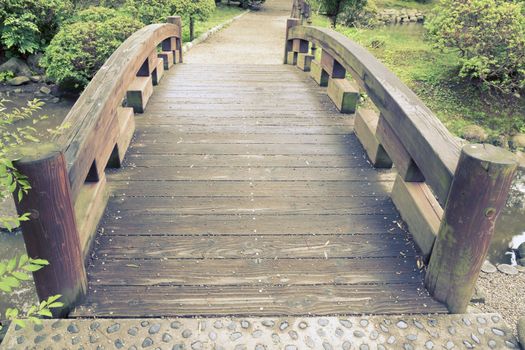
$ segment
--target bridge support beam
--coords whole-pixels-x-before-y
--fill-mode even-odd
[[[57,294],[62,294],[61,302],[66,306],[61,310],[56,310],[55,316],[65,315],[86,292],[87,284],[87,278],[82,256],[80,242],[70,190],[70,185],[64,155],[56,144],[46,144],[42,145],[32,145],[22,149],[23,157],[14,163],[18,171],[27,176],[31,189],[27,195],[19,202],[15,200],[18,214],[30,213],[30,220],[20,223],[28,254],[32,258],[46,259],[50,264],[33,274],[38,296],[41,301]]]
[[[517,169],[517,162],[515,156],[509,151],[489,145],[472,144],[463,147],[447,201],[442,222],[435,242],[427,271],[425,283],[430,293],[439,301],[444,302],[451,313],[464,313],[472,296],[477,278],[487,254],[494,231],[495,222],[505,204],[511,184]]]

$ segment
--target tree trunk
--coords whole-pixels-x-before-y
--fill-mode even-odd
[[[193,41],[194,39],[194,18],[190,17],[190,41]]]

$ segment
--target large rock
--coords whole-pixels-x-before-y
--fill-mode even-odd
[[[525,148],[525,133],[518,133],[511,138],[511,141],[514,147],[519,148]]]
[[[14,86],[18,86],[26,84],[30,82],[31,80],[29,77],[25,76],[17,76],[17,77],[10,79],[7,82],[7,84]]]
[[[483,142],[487,140],[488,136],[488,135],[485,130],[481,127],[477,125],[467,125],[463,130],[463,137],[467,140],[473,142]]]
[[[30,69],[39,74],[42,74],[46,71],[40,66],[40,61],[44,54],[40,53],[35,53],[37,54],[30,55],[27,59],[27,64],[29,65]]]
[[[33,75],[30,68],[29,67],[23,60],[13,57],[6,62],[1,65],[0,66],[0,72],[5,72],[10,71],[14,73],[15,75],[20,76],[24,76],[29,77]]]

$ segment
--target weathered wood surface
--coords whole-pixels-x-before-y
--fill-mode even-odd
[[[249,315],[446,312],[445,308],[430,298],[422,285],[422,277],[417,264],[418,254],[409,235],[400,228],[398,214],[388,196],[394,178],[391,173],[372,169],[353,132],[353,117],[339,114],[328,98],[306,74],[291,66],[195,66],[175,65],[152,97],[144,114],[137,118],[137,132],[122,169],[108,175],[112,193],[89,268],[89,295],[86,303],[75,311],[74,316],[89,315],[119,317],[162,315]],[[258,88],[266,97],[257,96]]]
[[[451,313],[465,313],[474,290],[477,279],[488,252],[493,234],[495,223],[506,202],[511,184],[515,176],[518,165],[516,156],[509,151],[490,145],[470,144],[463,147],[450,194],[447,200],[442,222],[432,252],[426,277],[426,284],[436,299],[446,304]]]
[[[295,26],[287,30],[287,39],[303,39],[314,43],[323,49],[323,57],[321,61],[321,66],[329,71],[335,70],[330,64],[334,59],[342,65],[359,83],[390,124],[396,126],[395,132],[423,174],[427,182],[437,196],[442,206],[446,201],[460,153],[460,144],[439,120],[408,87],[404,84],[369,52],[342,34],[326,28],[306,26]]]

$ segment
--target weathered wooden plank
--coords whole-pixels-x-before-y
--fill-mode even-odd
[[[244,259],[148,259],[141,260],[115,259],[104,259],[104,265],[98,264],[89,270],[88,275],[91,279],[91,286],[111,285],[115,286],[140,285],[203,285],[212,286],[235,285],[257,285],[262,286],[270,284],[302,285],[341,284],[408,284],[415,279],[421,278],[414,257],[402,258],[392,258],[375,257],[359,259],[340,259],[336,258],[322,259],[262,259],[258,258]]]
[[[118,161],[118,166],[120,167],[124,160],[128,149],[134,134],[135,128],[135,120],[134,113],[132,108],[121,107],[117,109],[117,115],[119,123],[120,130],[119,137],[117,141]]]
[[[245,154],[268,155],[343,155],[347,154],[347,148],[357,147],[358,143],[355,139],[349,140],[345,143],[337,144],[210,144],[187,144],[183,143],[175,144],[173,148],[161,143],[154,143],[150,144],[144,143],[133,143],[129,149],[132,154],[183,154],[206,155],[234,155]]]
[[[386,173],[378,173],[371,170],[356,172],[352,172],[344,168],[268,168],[224,167],[200,168],[188,166],[180,167],[159,167],[150,168],[146,167],[134,168],[126,168],[112,175],[112,179],[121,180],[149,180],[164,181],[191,180],[197,181],[201,180],[210,181],[208,180],[229,181],[236,180],[269,181],[324,180],[327,181],[386,181],[395,179],[395,174],[390,172]]]
[[[309,72],[311,69],[311,63],[314,59],[314,56],[306,53],[299,53],[297,59],[297,68],[305,72]]]
[[[318,85],[324,87],[328,85],[328,81],[329,77],[328,73],[322,69],[321,65],[318,61],[314,60],[312,60],[310,70],[310,75],[314,81],[316,81]]]
[[[158,65],[158,61],[157,52],[156,48],[152,50],[151,50],[142,65],[139,69],[136,74],[137,77],[147,77],[153,74]]]
[[[378,120],[379,119],[377,115],[374,111],[365,109],[359,109],[356,114],[355,127],[355,132],[366,152],[370,161],[375,167],[382,168],[389,168],[392,166],[392,162],[388,155],[382,146],[378,141],[376,137],[376,132]]]
[[[163,51],[159,53],[158,52],[158,56],[163,62],[163,66],[165,71],[168,71],[174,64],[174,56],[173,51]]]
[[[292,49],[294,52],[299,53],[307,53],[309,50],[309,42],[305,40],[298,39],[294,39],[296,40],[293,40]]]
[[[380,115],[376,131],[376,136],[381,145],[385,150],[395,165],[397,171],[404,181],[413,182],[424,182],[424,177],[408,152],[407,152],[402,143],[398,138],[393,129],[388,123],[384,117]]]
[[[148,116],[137,118],[136,122],[138,126],[142,126],[146,124],[150,125],[155,124],[159,126],[170,126],[174,127],[179,126],[205,126],[211,130],[217,127],[233,127],[234,130],[249,130],[250,127],[264,127],[269,126],[290,127],[294,128],[303,126],[312,127],[320,126],[325,127],[347,127],[349,129],[353,124],[353,120],[311,118],[305,117],[287,117],[279,118],[270,116],[260,117],[227,117],[223,118],[202,116],[197,115],[174,118],[168,118],[160,116]]]
[[[81,189],[74,204],[75,215],[80,243],[81,252],[84,259],[88,256],[91,248],[91,244],[96,232],[97,227],[105,211],[109,196],[107,189],[106,177],[103,175],[98,182],[86,182]]]
[[[112,196],[118,197],[122,196],[157,197],[206,197],[210,198],[244,196],[252,198],[263,197],[272,197],[277,193],[284,197],[325,197],[329,198],[340,197],[360,197],[365,196],[369,197],[386,196],[393,186],[391,181],[378,182],[330,181],[285,181],[281,182],[269,181],[258,181],[251,184],[249,180],[241,181],[200,181],[196,182],[192,180],[184,181],[148,181],[147,183],[115,180],[110,176],[110,185]]]
[[[267,286],[263,287],[239,286],[224,286],[214,289],[204,286],[159,286],[155,287],[143,286],[99,287],[88,296],[86,308],[76,309],[71,316],[86,316],[113,317],[117,314],[122,317],[143,317],[159,315],[171,316],[220,315],[308,315],[312,314],[319,315],[361,314],[365,313],[388,314],[434,313],[446,313],[446,308],[431,299],[419,283],[401,288],[397,285],[380,287],[371,285],[347,286]]]
[[[123,220],[121,214],[108,212],[103,225],[106,234],[111,235],[229,235],[277,235],[296,234],[300,235],[309,234],[321,235],[344,234],[374,234],[388,232],[399,232],[399,225],[400,217],[396,215],[307,215],[303,214],[289,215],[217,215],[210,214],[198,215],[166,215],[138,214],[133,217],[133,221]]]
[[[292,257],[296,259],[311,258],[323,259],[330,258],[366,258],[371,256],[390,257],[412,257],[416,255],[412,242],[406,234],[386,234],[374,235],[358,235],[292,236],[281,235],[275,236],[198,236],[158,236],[153,239],[149,236],[101,236],[97,238],[97,255],[106,259],[141,259],[148,258],[191,259],[199,258],[208,259],[242,258],[279,259],[284,259]]]
[[[300,167],[313,168],[319,167],[326,168],[351,168],[356,167],[361,168],[366,172],[371,166],[363,156],[361,152],[356,151],[347,155],[258,155],[252,154],[230,155],[197,155],[187,154],[183,155],[177,154],[129,154],[126,161],[128,165],[140,167],[177,166],[198,167],[196,166],[215,167],[289,167],[302,168]]]
[[[441,221],[443,210],[425,183],[405,182],[399,175],[396,179],[392,193],[392,199],[403,219],[408,225],[409,229],[413,236],[415,241],[419,247],[426,259],[431,255],[432,249]]]
[[[128,86],[127,95],[127,106],[132,107],[135,113],[144,113],[147,104],[153,92],[152,76],[147,77],[136,77],[134,81]]]
[[[346,75],[346,71],[344,67],[327,51],[323,49],[321,55],[320,65],[325,72],[327,72],[331,79],[344,79]]]
[[[220,132],[231,133],[244,133],[248,134],[269,133],[294,135],[301,134],[321,134],[319,133],[338,135],[352,133],[352,125],[353,117],[343,125],[277,125],[269,123],[257,123],[249,125],[244,123],[238,124],[232,123],[212,124],[206,124],[202,122],[164,124],[144,123],[140,124],[139,130],[149,131],[151,134],[154,130],[162,132],[176,132],[198,133],[208,131],[214,133]]]
[[[123,197],[112,199],[107,207],[111,210],[119,212],[124,219],[128,219],[133,215],[141,213],[148,213],[157,215],[214,214],[297,214],[301,213],[310,214],[395,214],[396,211],[389,197],[339,197],[335,198],[319,197],[282,197],[273,192],[273,196],[256,198],[246,197],[220,197],[216,198],[186,197]]]
[[[152,75],[152,82],[153,86],[155,86],[159,85],[164,75],[164,62],[162,59],[158,59],[156,68],[153,70]]]
[[[327,93],[330,98],[334,103],[337,109],[342,113],[354,113],[356,110],[357,104],[359,100],[359,90],[357,86],[346,79],[336,79],[330,78],[328,84]]]

